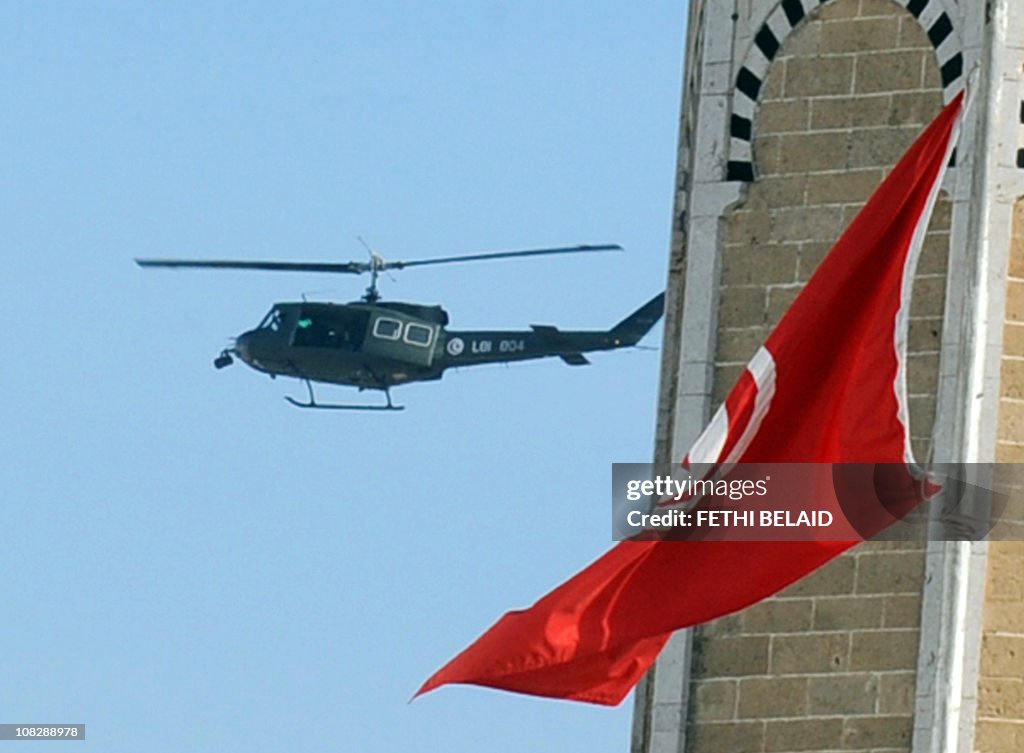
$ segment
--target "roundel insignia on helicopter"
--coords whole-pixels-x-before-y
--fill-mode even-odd
[[[459,356],[464,352],[465,344],[463,340],[457,336],[448,341],[446,348],[447,352],[452,356]]]

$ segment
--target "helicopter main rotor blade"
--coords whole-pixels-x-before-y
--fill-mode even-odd
[[[384,261],[379,268],[383,270],[394,269],[400,270],[409,267],[474,261],[507,258],[560,254],[599,252],[622,250],[622,246],[615,244],[607,245],[583,245],[566,247],[495,252],[405,261]]]
[[[217,269],[354,274],[402,269],[411,267],[519,257],[613,251],[621,251],[622,247],[616,244],[588,245],[482,253],[405,261],[388,261],[374,255],[369,262],[296,262],[164,259],[135,259],[138,266],[146,268],[172,268]]]
[[[135,259],[136,263],[142,267],[222,269],[332,273],[361,274],[370,270],[370,264],[363,262],[325,263],[248,261],[157,259]]]

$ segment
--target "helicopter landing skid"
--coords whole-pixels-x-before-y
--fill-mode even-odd
[[[380,411],[399,411],[404,410],[404,406],[397,406],[392,403],[389,389],[384,387],[387,403],[383,405],[317,403],[311,383],[308,379],[304,379],[309,395],[309,402],[301,402],[289,396],[285,396],[285,400],[295,407],[310,409],[337,410]]]

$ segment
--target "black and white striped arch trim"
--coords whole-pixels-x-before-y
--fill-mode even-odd
[[[1021,145],[1017,152],[1016,163],[1018,168],[1024,169],[1024,143],[1018,141]],[[1020,123],[1024,126],[1024,101],[1021,101],[1020,110]],[[1021,129],[1022,137],[1024,137],[1024,129]]]
[[[769,67],[787,37],[815,9],[829,0],[782,0],[771,12],[756,34],[736,78],[732,101],[726,180],[750,182],[754,180],[754,173],[752,149],[753,121],[758,99]],[[944,99],[948,104],[959,89],[957,85],[964,73],[961,37],[954,26],[944,0],[895,0],[912,14],[926,32],[937,54],[944,88]],[[1018,162],[1024,161],[1024,148],[1018,155]]]

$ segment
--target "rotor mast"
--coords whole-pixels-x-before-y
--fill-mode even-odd
[[[370,283],[365,292],[363,300],[369,303],[374,303],[381,299],[377,287],[377,282],[378,276],[381,270],[386,269],[386,263],[381,256],[371,251],[370,256],[369,272],[370,276]]]

